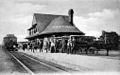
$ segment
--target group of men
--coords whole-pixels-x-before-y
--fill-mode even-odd
[[[66,39],[68,40],[63,39],[59,40],[61,39],[56,39],[53,37],[51,38],[45,38],[42,40],[34,41],[27,43],[23,44],[22,47],[23,50],[27,49],[33,51],[31,52],[35,52],[35,50],[39,50],[39,52],[48,52],[52,53],[61,52],[73,53],[73,48],[74,50],[75,42],[74,44],[75,39],[71,40],[72,39]]]
[[[47,39],[48,38],[44,39],[43,44],[43,51],[44,49],[47,53],[48,51],[52,53],[56,52],[54,53],[59,52],[65,52],[69,54],[69,53],[73,53],[75,49],[74,50],[75,46],[75,39],[74,38],[70,39],[72,38],[64,39],[57,39],[55,38]]]

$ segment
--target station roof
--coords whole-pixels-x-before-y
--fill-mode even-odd
[[[78,29],[75,25],[70,23],[69,21],[69,17],[71,17],[66,15],[61,15],[49,14],[35,13],[34,12],[33,18],[32,27],[27,30],[34,28],[35,26],[39,29],[37,29],[39,33],[40,34],[36,34],[26,37],[27,39],[37,37],[35,36],[39,36],[54,35],[54,34],[57,35],[66,34],[75,35],[73,34],[78,35],[84,35],[84,33]]]
[[[68,16],[64,15],[60,15],[50,14],[36,13],[34,13],[33,17],[33,21],[34,21],[36,22],[31,25],[33,26],[28,29],[28,30],[32,29],[33,28],[35,28],[33,27],[37,25],[39,28],[39,32],[42,32],[49,24],[52,20],[60,16],[64,16],[66,20],[68,20]]]
[[[51,21],[52,22],[48,25],[44,31],[40,33],[40,35],[44,34],[48,34],[59,33],[74,33],[82,35],[84,35],[84,33],[78,29],[75,25],[73,25],[67,20],[66,19],[64,16],[59,16],[61,17],[58,17]]]

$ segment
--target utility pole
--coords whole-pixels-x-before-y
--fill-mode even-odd
[[[109,50],[108,46],[106,33],[105,34],[105,39],[104,37],[105,43],[106,50],[107,52],[107,56],[109,56]]]

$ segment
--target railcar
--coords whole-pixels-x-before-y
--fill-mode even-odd
[[[15,34],[8,34],[7,36],[3,38],[3,44],[5,45],[3,45],[5,49],[7,49],[9,51],[17,51],[17,37],[13,35]]]

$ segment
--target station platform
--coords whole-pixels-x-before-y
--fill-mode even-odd
[[[80,71],[81,72],[86,72],[84,73],[92,72],[90,73],[97,72],[104,73],[102,72],[113,74],[109,72],[117,73],[115,72],[120,72],[120,60],[118,59],[104,58],[99,56],[98,58],[98,56],[94,56],[80,55],[73,54],[61,53],[50,53],[35,51],[34,53],[30,51],[26,50],[25,51],[21,50],[18,51],[22,52],[32,55],[41,59],[45,59],[45,60],[53,62],[67,67],[72,68],[73,68]]]

